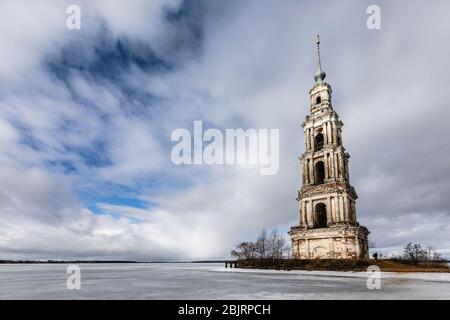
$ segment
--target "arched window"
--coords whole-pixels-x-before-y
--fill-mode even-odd
[[[317,96],[316,99],[316,104],[320,104],[321,102],[321,96]]]
[[[314,139],[315,139],[315,151],[317,151],[323,149],[324,141],[324,137],[322,133],[320,133],[316,135]]]
[[[316,184],[322,184],[324,183],[325,175],[324,163],[321,161],[320,161],[315,164],[315,180]]]
[[[327,227],[327,212],[326,205],[323,203],[318,203],[315,207],[315,216],[314,227],[317,228],[323,228]]]

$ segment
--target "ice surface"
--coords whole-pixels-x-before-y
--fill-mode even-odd
[[[368,290],[367,285],[367,274],[363,272],[292,271],[233,269],[226,269],[220,264],[176,263],[172,264],[150,263],[148,264],[81,264],[81,290],[69,290],[66,286],[66,265],[60,264],[0,265],[0,299],[450,299],[450,275],[443,273],[382,273],[381,290]]]

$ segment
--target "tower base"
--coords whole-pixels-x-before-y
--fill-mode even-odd
[[[298,226],[292,227],[289,233],[291,236],[291,253],[293,258],[302,259],[368,259],[368,236],[369,232],[367,228],[359,225],[338,224],[329,227],[323,228],[306,229]]]

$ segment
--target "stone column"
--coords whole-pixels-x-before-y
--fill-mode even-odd
[[[307,164],[307,159],[303,159],[302,162],[302,169],[305,179],[305,184],[308,184],[308,176],[306,168]]]
[[[344,159],[345,155],[343,154],[342,153],[339,157],[339,166],[342,179],[346,177],[346,173],[344,167]]]
[[[324,153],[323,164],[324,162],[324,167],[325,179],[329,179],[328,168],[328,161],[327,154]]]
[[[356,251],[356,257],[359,258],[360,258],[361,252],[360,244],[359,240],[357,236],[355,236],[355,240],[354,238],[356,249],[355,247]]]
[[[307,182],[305,171],[305,162],[303,159],[301,162],[301,171],[303,184],[306,184]]]
[[[352,219],[355,223],[356,221],[356,206],[355,202],[351,201],[350,200],[351,206],[351,213]]]
[[[315,146],[314,145],[314,133],[313,128],[310,128],[310,150],[314,150]]]
[[[311,129],[307,129],[307,134],[308,146],[308,150],[311,150]]]
[[[331,127],[331,123],[330,121],[326,123],[329,125],[327,125],[328,133],[327,131],[329,138],[329,143],[333,143],[334,142],[333,140]]]
[[[324,139],[324,145],[328,143],[328,136],[326,126],[326,122],[322,124],[322,132]]]
[[[334,144],[335,142],[337,145],[338,140],[337,139],[337,128],[336,123],[333,123],[333,129],[332,131]]]
[[[309,178],[308,163],[308,159],[304,159],[303,162],[303,166],[304,166],[303,168],[305,176],[306,182],[308,185],[309,183]]]
[[[340,221],[339,216],[339,206],[338,197],[334,197],[333,210],[334,208],[334,220],[335,222],[339,222]]]
[[[332,212],[331,201],[329,197],[327,200],[327,211],[326,216],[327,214],[327,226],[331,224],[332,222]]]
[[[344,165],[345,169],[347,182],[351,182],[349,180],[349,169],[348,162],[348,158],[346,158],[345,161],[345,167]]]
[[[335,205],[336,203],[335,210],[336,220],[337,222],[341,222],[340,213],[340,205],[339,196],[337,195],[335,199]]]
[[[310,182],[310,183],[314,184],[315,182],[314,171],[314,167],[313,158],[311,158],[309,165]]]
[[[331,177],[335,178],[336,177],[335,173],[334,162],[334,153],[331,153],[330,156],[330,161],[331,173]]]
[[[335,222],[334,219],[334,197],[330,197],[329,201],[330,209],[330,217],[331,215],[330,223],[334,223]]]
[[[344,217],[346,222],[350,221],[349,216],[349,211],[348,196],[344,196]]]
[[[310,143],[311,143],[311,139],[309,137],[309,129],[305,129],[305,136],[306,150],[304,151],[308,151],[311,148]]]
[[[307,131],[309,130],[304,130],[304,134],[305,148],[305,153],[308,149],[309,151],[309,144],[308,142],[309,140]]]
[[[339,160],[339,156],[338,153],[336,153],[334,154],[335,158],[334,160],[335,176],[337,178],[339,178],[341,173],[340,172],[338,165]]]
[[[303,226],[307,227],[306,209],[305,201],[301,201],[301,221],[300,225]]]
[[[330,155],[328,152],[325,157],[327,165],[327,176],[328,174],[327,178],[330,179],[331,177],[331,170]]]
[[[307,214],[308,227],[313,228],[314,226],[314,217],[313,212],[312,201],[308,201],[307,206],[308,207]]]
[[[340,221],[343,222],[345,221],[344,208],[344,202],[343,204],[344,200],[343,197],[340,196],[339,199],[339,211]]]

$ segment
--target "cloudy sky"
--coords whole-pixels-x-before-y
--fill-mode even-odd
[[[344,122],[343,142],[350,155],[350,180],[358,192],[357,217],[371,231],[370,240],[379,249],[396,251],[410,241],[432,245],[450,256],[450,104],[450,20],[443,16],[450,11],[450,2],[435,0],[432,6],[427,1],[263,1],[259,0],[229,1],[138,0],[132,1],[33,1],[3,0],[0,4],[0,225],[0,259],[82,258],[154,260],[159,259],[210,259],[226,257],[237,242],[254,239],[260,229],[276,227],[283,232],[298,222],[296,192],[301,183],[298,157],[303,151],[303,137],[300,125],[309,110],[308,92],[314,83],[315,61],[315,34],[320,33],[322,41],[322,64],[333,90],[333,106]],[[192,130],[194,120],[201,120],[212,128],[280,128],[280,169],[277,175],[263,176],[253,166],[176,166],[171,161],[171,132],[178,127]],[[72,3],[81,7],[81,30],[68,30],[66,9]],[[372,3],[381,7],[381,30],[368,30],[366,9]]]

